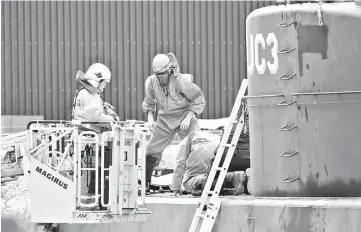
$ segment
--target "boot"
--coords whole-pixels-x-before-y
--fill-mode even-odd
[[[145,193],[146,195],[150,195],[151,194],[150,189],[150,183],[147,183],[146,181],[145,189]],[[138,179],[138,192],[138,196],[141,196],[141,189],[140,191],[139,187],[141,187],[141,180]]]
[[[246,176],[245,172],[241,171],[236,171],[238,172],[230,172],[226,173],[226,175],[223,186],[221,187],[226,188],[234,188],[233,196],[234,195],[240,195],[243,193],[245,193],[245,189],[244,184],[246,180]]]
[[[150,195],[151,194],[150,187],[150,182],[147,182],[146,184],[146,188],[145,193],[146,195]]]
[[[94,195],[95,193],[95,171],[90,171],[90,181],[88,189],[88,193]]]
[[[151,179],[154,168],[156,165],[157,158],[150,156],[146,156],[146,194],[150,195],[150,187]]]
[[[207,179],[207,176],[203,176],[199,178],[198,178],[194,184],[194,186],[192,190],[191,191],[191,195],[194,196],[201,196]]]

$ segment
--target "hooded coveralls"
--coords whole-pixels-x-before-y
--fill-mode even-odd
[[[173,176],[172,187],[173,191],[182,190],[182,181],[185,190],[192,193],[192,195],[197,195],[201,194],[214,159],[215,157],[215,152],[219,145],[221,137],[211,133],[203,131],[197,131],[189,134],[189,136],[180,142],[180,149],[177,156],[176,165]],[[243,183],[246,177],[244,172],[232,172],[228,171],[226,174],[222,188],[234,188],[233,195],[238,195],[244,192]],[[213,186],[217,183],[214,180]],[[238,177],[234,176],[238,175]]]
[[[197,119],[195,117],[191,119],[189,127],[187,131],[181,131],[179,127],[182,121],[191,110],[197,115],[201,114],[206,103],[202,91],[198,86],[191,82],[189,75],[181,74],[177,74],[176,76],[172,75],[169,78],[168,87],[161,87],[156,76],[152,75],[148,77],[145,83],[145,89],[146,95],[142,105],[144,113],[151,111],[155,113],[156,109],[156,103],[160,106],[155,127],[155,132],[146,149],[147,159],[152,158],[152,164],[147,163],[147,181],[149,184],[153,169],[161,160],[163,151],[172,142],[175,133],[178,133],[181,138],[185,138],[189,133],[200,129]]]
[[[184,179],[184,187],[186,191],[191,192],[195,189],[200,180],[204,182],[212,164],[212,161],[215,156],[214,152],[217,148],[220,142],[220,136],[206,132],[202,131],[198,131],[196,132],[190,133],[188,137],[184,139],[180,142],[180,149],[177,157],[175,171],[174,169],[172,188],[174,190],[182,190],[182,183]]]

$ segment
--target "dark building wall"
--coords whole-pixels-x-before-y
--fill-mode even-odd
[[[136,119],[143,119],[141,104],[144,97],[144,81],[151,73],[151,63],[154,56],[159,53],[173,52],[178,59],[182,73],[190,73],[194,75],[195,83],[201,87],[204,92],[207,102],[202,118],[211,118],[228,117],[242,80],[246,75],[245,21],[248,14],[256,9],[270,4],[274,1],[217,1],[203,2],[199,1],[159,2],[132,2],[122,1],[116,2],[54,1],[1,1],[1,8],[2,57],[1,70],[1,115],[44,115],[45,119],[70,119],[73,98],[77,88],[75,77],[77,70],[86,70],[91,63],[100,62],[111,68],[113,81],[107,87],[104,93],[104,99],[116,107],[121,117]]]

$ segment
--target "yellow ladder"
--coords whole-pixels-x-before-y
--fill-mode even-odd
[[[242,105],[242,99],[244,98],[248,85],[248,80],[244,79],[242,83],[229,118],[229,122],[225,127],[223,135],[221,139],[220,144],[203,190],[200,202],[195,212],[189,232],[211,232],[219,210],[222,202],[219,198],[219,193],[222,187],[226,174],[234,153],[240,135],[243,129],[245,116],[244,110],[239,118],[238,113]],[[230,144],[228,142],[231,132],[235,124],[237,124],[233,137]],[[228,148],[223,164],[219,166],[226,147]],[[214,181],[216,177],[217,172],[220,172],[213,190],[211,190]]]

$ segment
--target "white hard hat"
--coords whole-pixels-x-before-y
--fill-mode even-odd
[[[111,72],[109,68],[103,64],[99,63],[93,63],[88,69],[86,73],[86,76],[91,80],[97,81],[98,83],[103,80],[106,82],[110,82],[111,76]]]
[[[168,70],[169,69],[170,61],[170,60],[167,55],[163,54],[157,54],[154,58],[152,63],[153,71],[156,73],[162,73]]]

